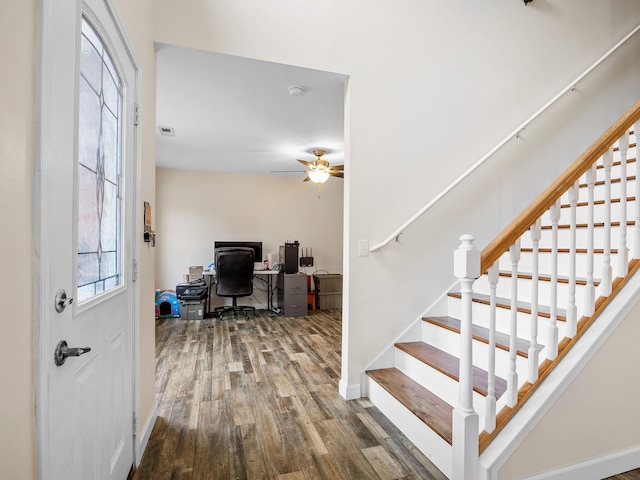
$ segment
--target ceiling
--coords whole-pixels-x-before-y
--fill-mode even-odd
[[[280,170],[302,171],[303,167],[295,159],[314,160],[312,150],[319,147],[328,151],[323,158],[334,165],[343,163],[344,117],[344,93],[345,75],[243,58],[163,44],[157,44],[157,140],[156,163],[159,167],[229,172],[264,174]],[[303,90],[302,96],[294,96],[289,93],[290,86],[300,86]],[[165,135],[161,132],[171,128],[175,136]],[[299,176],[304,179],[304,173],[292,173]]]

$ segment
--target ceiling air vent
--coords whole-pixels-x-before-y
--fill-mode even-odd
[[[173,129],[174,128],[168,127],[159,126],[160,133],[165,136],[170,136],[175,137],[175,133]]]

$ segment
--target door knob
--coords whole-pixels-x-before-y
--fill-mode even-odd
[[[63,365],[65,362],[67,357],[72,356],[78,356],[82,355],[91,351],[91,348],[87,347],[68,347],[66,340],[61,340],[58,344],[54,353],[54,360],[56,365],[59,366]]]
[[[58,313],[60,313],[64,311],[66,307],[73,303],[73,297],[67,297],[65,290],[61,289],[56,292],[55,300],[54,298],[55,304],[55,308]]]

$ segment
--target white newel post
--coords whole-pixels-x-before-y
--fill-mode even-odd
[[[460,343],[459,401],[453,412],[452,424],[453,436],[452,476],[453,480],[474,480],[478,479],[479,431],[479,416],[473,409],[472,392],[472,290],[474,281],[480,276],[480,252],[474,247],[474,237],[468,234],[460,237],[461,244],[454,253],[454,275],[459,279],[462,303]]]

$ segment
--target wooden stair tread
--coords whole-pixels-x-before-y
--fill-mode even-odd
[[[490,296],[484,294],[472,293],[472,302],[488,305],[490,304]],[[496,308],[511,309],[510,299],[500,297],[496,297]],[[517,311],[521,313],[531,314],[531,303],[519,301],[517,304]],[[550,307],[546,305],[542,305],[538,304],[538,317],[550,318]],[[566,321],[566,309],[557,308],[556,316],[558,321]],[[450,292],[448,296],[456,298],[461,298],[460,292]]]
[[[576,226],[577,229],[586,229],[589,225],[586,223],[577,223]],[[557,229],[570,229],[571,224],[559,224]],[[604,228],[604,222],[594,222],[594,228]],[[611,227],[619,227],[621,222],[616,221],[609,222]],[[551,230],[553,225],[544,225],[540,227],[543,230]],[[629,220],[626,222],[627,226],[635,226],[635,220]]]
[[[539,253],[551,253],[552,249],[550,248],[539,248]],[[581,248],[577,248],[575,253],[583,254],[587,254],[587,249]],[[557,253],[570,253],[570,249],[566,248],[559,248]],[[526,248],[521,248],[521,252],[531,253],[533,249],[528,247]],[[604,254],[604,249],[594,249],[594,254]],[[617,254],[618,250],[613,248],[612,248],[610,254]]]
[[[423,321],[446,329],[456,333],[460,333],[460,320],[453,317],[443,316],[435,316],[433,317],[424,317]],[[476,340],[484,343],[489,344],[489,329],[478,325],[472,325],[472,337]],[[509,335],[496,331],[495,336],[496,347],[509,352],[509,344],[510,340]],[[528,358],[528,350],[531,342],[521,339],[516,339],[516,354],[522,357]],[[539,348],[543,347],[541,344]]]
[[[528,280],[532,280],[533,276],[531,273],[523,273],[519,272],[517,276],[520,279]],[[539,274],[538,279],[539,281],[550,282],[551,280],[551,276],[546,274]],[[557,279],[558,283],[569,284],[569,277],[563,276],[558,276]],[[587,285],[587,279],[585,278],[576,277],[576,285]],[[504,270],[505,271],[499,271],[499,276],[504,277],[511,278],[512,272]],[[598,286],[601,281],[594,279],[594,286]]]
[[[626,159],[626,163],[633,163],[637,162],[635,157],[631,157]],[[612,167],[616,167],[622,164],[620,163],[623,163],[619,160],[615,160],[617,161],[612,162]],[[599,162],[596,166],[597,169],[604,169],[604,164],[600,163]],[[629,146],[629,150],[630,150],[636,146],[635,144],[630,144]],[[614,147],[614,151],[619,151],[618,147]]]
[[[575,206],[580,207],[588,206],[588,202],[587,201],[583,201],[581,202],[577,202]],[[605,204],[605,200],[602,199],[593,201],[594,205],[601,205]],[[621,198],[612,198],[610,201],[612,204],[615,203],[620,203]],[[627,202],[631,202],[635,201],[635,196],[628,196],[627,198]],[[570,203],[563,203],[562,205],[561,203],[561,208],[570,208]]]
[[[605,180],[600,180],[593,183],[596,186],[604,185],[606,183]],[[614,183],[620,183],[621,179],[622,178],[612,178],[611,181],[612,185]],[[633,175],[631,175],[626,177],[627,181],[634,181],[636,177]],[[588,185],[585,183],[581,183],[580,185],[579,183],[579,188],[588,188]]]
[[[448,443],[452,445],[452,417],[453,407],[396,368],[386,368],[377,370],[367,371],[367,375],[374,380],[383,388],[417,417]]]
[[[629,151],[636,147],[636,143],[629,143],[629,147],[628,145]],[[619,152],[619,148],[620,147],[616,146],[612,148],[614,152]],[[628,157],[627,162],[634,160],[636,159],[629,159]],[[633,132],[632,133],[633,135]]]
[[[396,348],[405,352],[420,361],[443,373],[457,382],[459,381],[459,358],[424,342],[418,341],[414,342],[396,343]],[[473,370],[473,390],[486,397],[488,393],[488,372],[474,365]],[[507,381],[499,377],[495,377],[495,386],[494,390],[496,399],[500,398],[507,388]]]

